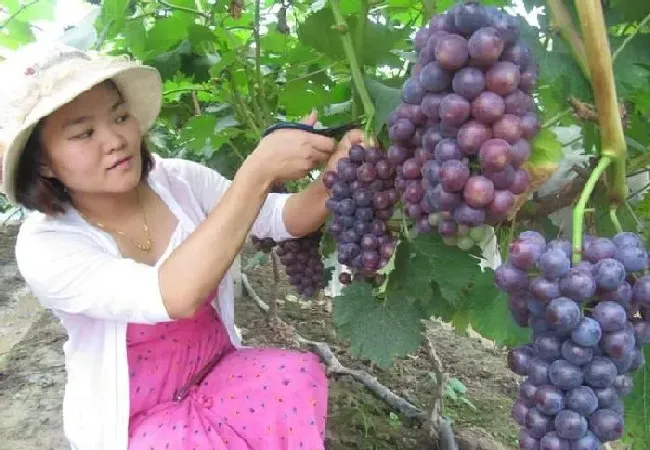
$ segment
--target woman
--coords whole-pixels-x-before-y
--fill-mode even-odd
[[[327,381],[315,355],[277,349],[243,348],[234,330],[233,283],[229,269],[249,233],[278,240],[305,235],[319,228],[326,218],[327,191],[319,180],[298,194],[268,194],[273,183],[300,178],[320,164],[332,168],[353,144],[361,141],[361,131],[353,130],[338,145],[332,139],[297,130],[279,130],[262,139],[230,182],[214,171],[193,162],[151,156],[142,138],[155,121],[161,105],[161,82],[158,71],[126,59],[95,55],[58,45],[43,47],[38,44],[27,47],[3,63],[2,109],[3,189],[9,200],[33,211],[21,226],[15,251],[19,269],[37,298],[58,316],[70,337],[64,346],[67,380],[63,408],[65,434],[73,450],[155,449],[322,449],[327,408]],[[314,124],[314,114],[304,122]]]

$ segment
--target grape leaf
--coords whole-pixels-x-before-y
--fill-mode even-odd
[[[513,347],[530,341],[530,331],[519,327],[512,318],[508,308],[508,300],[506,295],[494,286],[494,271],[486,268],[484,272],[475,278],[473,286],[469,289],[468,298],[470,313],[470,320],[472,327],[484,337],[493,341],[498,346],[504,346]]]
[[[388,368],[396,358],[417,350],[421,344],[423,327],[422,319],[425,318],[417,303],[407,301],[405,298],[394,295],[381,300],[374,297],[372,288],[369,284],[356,282],[349,285],[344,288],[341,295],[334,298],[333,313],[333,319],[338,333],[341,337],[350,341],[350,351],[354,357],[370,359],[381,367]]]
[[[631,444],[631,450],[647,450],[650,439],[650,346],[646,346],[644,350],[646,364],[636,372],[634,379],[634,388],[625,398],[625,435],[622,441]]]
[[[368,76],[364,76],[364,81],[369,94],[375,106],[375,112],[374,129],[376,133],[379,133],[385,124],[388,117],[391,113],[401,102],[401,89],[394,88],[386,85],[379,81]]]

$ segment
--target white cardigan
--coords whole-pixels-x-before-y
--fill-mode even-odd
[[[60,319],[68,334],[64,348],[67,377],[63,406],[64,433],[73,450],[126,450],[128,445],[129,385],[126,339],[127,322],[152,324],[171,320],[163,304],[159,288],[157,268],[122,257],[114,240],[110,235],[86,223],[74,208],[69,208],[64,215],[54,218],[35,212],[31,213],[21,226],[16,245],[16,257],[19,270],[33,293],[45,308],[51,309]],[[183,236],[191,233],[219,201],[231,183],[217,172],[196,163],[180,159],[165,159],[155,156],[156,163],[148,178],[148,183],[167,205],[178,220]],[[291,238],[282,220],[282,211],[289,194],[269,194],[251,231],[254,235],[282,240]],[[234,345],[242,346],[234,328],[234,285],[230,270],[219,285],[219,302],[213,301],[213,307],[218,310]]]

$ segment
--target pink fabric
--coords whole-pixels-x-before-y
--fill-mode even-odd
[[[127,346],[130,382],[129,450],[323,450],[327,409],[327,380],[318,359],[314,354],[278,349],[234,349],[217,313],[207,302],[193,318],[152,325],[129,324],[127,328]],[[176,390],[184,384],[214,356],[221,354],[221,359],[200,385],[192,389],[187,397],[178,403],[172,399]]]

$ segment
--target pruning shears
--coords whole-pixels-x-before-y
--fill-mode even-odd
[[[333,127],[323,128],[315,128],[312,126],[301,123],[289,122],[282,121],[270,126],[264,130],[262,137],[265,137],[274,131],[281,129],[296,129],[305,131],[340,140],[345,133],[355,128],[358,128],[362,125],[358,122],[352,122]]]

